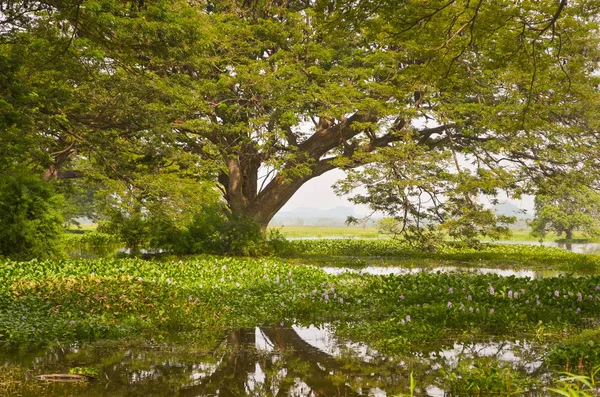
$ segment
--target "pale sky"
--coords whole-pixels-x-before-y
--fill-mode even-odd
[[[366,215],[370,212],[367,206],[355,205],[348,200],[347,197],[338,197],[333,190],[332,185],[339,180],[344,178],[345,174],[342,170],[334,169],[324,174],[305,183],[279,212],[290,211],[296,208],[303,207],[312,207],[320,209],[329,209],[342,206],[353,207],[358,215]]]

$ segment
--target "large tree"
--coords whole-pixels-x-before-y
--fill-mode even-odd
[[[1,140],[24,142],[45,156],[41,163],[48,178],[80,175],[72,160],[79,157],[86,172],[99,172],[131,182],[140,162],[151,172],[161,172],[177,162],[179,171],[217,177],[232,213],[249,217],[265,228],[269,221],[305,182],[335,168],[354,168],[381,159],[381,149],[412,153],[406,160],[426,161],[439,155],[462,153],[483,168],[499,174],[530,167],[549,174],[553,169],[593,164],[597,145],[595,112],[598,104],[595,73],[599,56],[597,21],[598,1],[498,1],[444,0],[422,1],[284,1],[264,2],[157,0],[115,1],[85,0],[47,0],[39,2],[9,2],[2,14],[1,60],[9,66],[11,80],[2,84],[2,113],[14,115]],[[20,86],[20,96],[8,92]],[[26,134],[10,134],[18,129]]]

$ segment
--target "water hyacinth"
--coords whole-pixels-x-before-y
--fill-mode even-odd
[[[513,294],[513,298],[516,299],[519,297],[519,293],[518,292],[514,292]]]
[[[467,299],[469,300],[467,301],[472,301],[472,296],[470,295],[468,295]]]
[[[447,307],[450,308],[452,308],[452,302],[448,301],[447,303]]]
[[[557,297],[559,297],[560,294],[558,290],[555,290],[554,292],[554,296]]]
[[[494,290],[493,286],[489,286],[488,291],[490,295],[494,295],[495,294],[495,290]]]
[[[577,295],[577,299],[580,303],[583,299],[581,292],[578,292]]]
[[[450,294],[453,294],[453,289],[451,286],[448,290],[449,295]]]
[[[513,293],[510,289],[507,294],[508,298],[512,299],[513,297]]]

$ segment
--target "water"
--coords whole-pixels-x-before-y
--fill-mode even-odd
[[[515,370],[534,376],[543,375],[541,356],[544,346],[527,339],[513,340],[475,340],[461,343],[448,341],[433,349],[417,351],[398,357],[386,356],[362,343],[347,341],[336,337],[333,326],[265,327],[237,330],[207,337],[182,336],[187,342],[98,345],[83,347],[54,348],[32,353],[0,353],[0,395],[39,396],[107,397],[134,396],[391,396],[409,392],[409,374],[413,372],[420,391],[417,395],[440,397],[444,395],[445,382],[440,371],[452,371],[461,363],[492,359]],[[69,383],[56,383],[34,380],[35,375],[53,373],[67,373],[74,367],[93,369],[98,380],[93,382]],[[14,375],[8,377],[11,367]]]
[[[541,242],[543,243],[532,241],[495,241],[495,243],[499,244],[516,245],[514,244],[531,245],[539,245],[543,246],[559,248],[574,252],[574,253],[591,254],[600,253],[600,243],[576,243],[554,242]]]
[[[539,270],[541,271],[491,268],[458,267],[454,266],[424,267],[415,267],[411,268],[399,266],[369,266],[359,269],[348,268],[346,267],[323,266],[319,267],[329,274],[339,275],[345,273],[365,274],[376,275],[403,275],[416,274],[424,272],[429,272],[454,273],[456,272],[478,274],[496,274],[505,277],[511,276],[520,277],[527,277],[532,279],[536,279],[560,276],[563,272],[552,270]]]

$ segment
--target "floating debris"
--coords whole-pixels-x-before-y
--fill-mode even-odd
[[[43,375],[35,376],[35,379],[40,380],[54,382],[86,382],[98,380],[91,376],[86,375],[74,374],[47,374]]]

